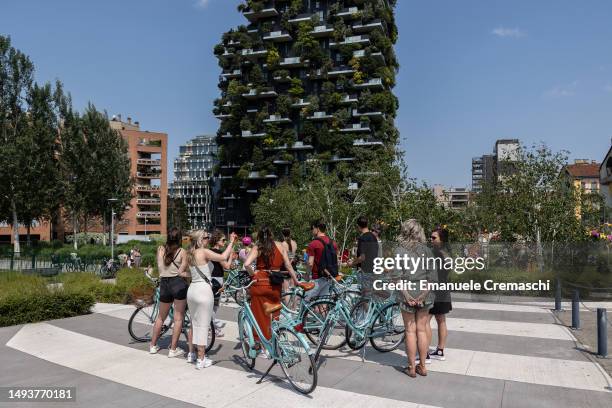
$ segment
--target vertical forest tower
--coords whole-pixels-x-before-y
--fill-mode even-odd
[[[213,50],[222,69],[219,85],[221,97],[215,101],[214,113],[221,122],[217,136],[219,162],[217,172],[221,181],[221,188],[217,198],[216,223],[219,227],[242,227],[251,224],[250,204],[256,201],[262,188],[275,184],[284,178],[299,175],[307,161],[319,161],[330,169],[342,162],[350,164],[356,171],[394,160],[399,135],[394,123],[398,102],[392,91],[398,64],[393,47],[398,35],[394,17],[395,0],[248,0],[237,7],[249,23],[226,32]]]

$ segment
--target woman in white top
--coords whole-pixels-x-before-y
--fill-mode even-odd
[[[197,347],[197,353],[196,370],[211,366],[213,361],[205,357],[205,353],[213,312],[214,298],[211,281],[212,275],[212,265],[211,261],[224,262],[230,258],[232,251],[232,245],[236,238],[235,234],[230,234],[230,243],[222,254],[218,254],[207,248],[210,236],[206,230],[196,230],[191,235],[191,248],[189,260],[192,281],[187,293],[187,302],[191,318],[191,328],[189,334],[189,353],[187,359],[191,364],[196,358],[194,351],[194,343]]]

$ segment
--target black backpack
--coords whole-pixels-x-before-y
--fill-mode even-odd
[[[337,254],[336,250],[333,245],[334,241],[330,238],[327,244],[322,238],[315,238],[323,244],[323,251],[317,267],[318,272],[320,277],[327,276],[322,272],[326,271],[333,277],[338,276],[338,261]]]

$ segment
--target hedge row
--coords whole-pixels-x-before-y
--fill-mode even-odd
[[[88,313],[95,302],[95,298],[93,294],[85,292],[77,292],[47,286],[47,281],[43,278],[31,276],[25,276],[17,273],[3,272],[0,276],[0,327],[76,316]]]
[[[17,272],[0,271],[0,327],[76,316],[89,313],[95,302],[116,303],[130,303],[136,298],[153,293],[154,287],[141,270],[133,269],[123,269],[118,272],[116,283],[109,283],[101,280],[92,273],[72,273],[60,274],[52,285],[51,281],[41,277],[21,274]]]

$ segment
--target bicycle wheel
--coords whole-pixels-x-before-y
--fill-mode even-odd
[[[128,327],[129,334],[135,341],[142,342],[150,341],[152,335],[154,322],[157,316],[157,309],[154,304],[152,305],[147,305],[138,308],[134,311],[129,320]]]
[[[310,303],[306,306],[306,310],[303,315],[302,322],[306,336],[314,345],[319,345],[321,339],[321,335],[327,315],[335,306],[335,302],[328,299],[321,299]],[[338,319],[329,329],[329,333],[325,343],[322,348],[328,350],[335,350],[347,344],[344,335],[344,327],[345,323],[342,319]]]
[[[244,304],[245,298],[244,294],[243,294],[242,290],[234,290],[232,294],[233,297],[236,303],[241,306]]]
[[[239,337],[244,359],[250,371],[254,368],[257,354],[256,350],[252,348],[251,342],[252,334],[252,330],[250,324],[247,322],[243,312],[241,311],[238,317],[238,323]]]
[[[294,331],[281,326],[276,335],[276,349],[277,361],[288,380],[295,390],[303,394],[309,394],[316,388],[317,382],[317,368],[313,358],[309,353],[310,350],[305,340],[301,339]]]
[[[389,352],[397,349],[404,339],[405,335],[405,328],[399,304],[390,304],[382,308],[375,318],[370,328],[370,343],[378,352]]]
[[[215,329],[213,320],[211,318],[211,321],[208,334],[207,345],[205,349],[206,353],[207,353],[211,350],[214,345],[214,344],[216,337]]]
[[[350,316],[353,326],[357,328],[364,329],[356,332],[352,329],[351,325],[347,324],[345,328],[345,336],[347,344],[351,349],[356,350],[360,349],[366,344],[366,339],[364,334],[367,326],[367,317],[370,306],[370,302],[368,299],[362,298],[352,308]]]

